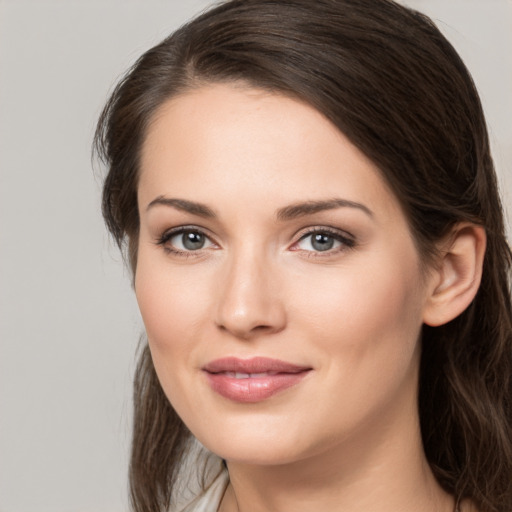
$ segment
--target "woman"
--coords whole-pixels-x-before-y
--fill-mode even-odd
[[[484,118],[474,85],[460,58],[427,17],[387,0],[232,0],[204,13],[142,56],[113,93],[98,124],[96,147],[109,168],[104,187],[103,208],[106,224],[122,249],[126,248],[147,336],[136,373],[134,430],[130,476],[133,509],[137,511],[178,509],[176,496],[194,438],[225,462],[220,474],[187,510],[236,511],[290,510],[511,512],[512,504],[511,380],[512,326],[509,282],[511,255],[506,240]]]

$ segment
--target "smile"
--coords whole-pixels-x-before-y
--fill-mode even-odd
[[[208,383],[213,391],[232,401],[243,403],[253,403],[265,400],[286,389],[299,384],[306,375],[310,373],[312,367],[305,367],[274,359],[259,357],[246,360],[235,358],[225,358],[212,361],[203,368],[207,378]]]

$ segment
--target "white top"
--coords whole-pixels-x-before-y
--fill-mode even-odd
[[[229,478],[227,470],[223,470],[206,491],[191,502],[182,512],[217,512],[224,493],[229,482]]]

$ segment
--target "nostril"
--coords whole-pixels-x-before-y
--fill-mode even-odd
[[[282,330],[283,326],[281,325],[272,325],[260,324],[252,326],[248,326],[228,324],[217,324],[218,329],[225,333],[229,333],[237,338],[246,340],[263,335],[273,334],[278,332]]]

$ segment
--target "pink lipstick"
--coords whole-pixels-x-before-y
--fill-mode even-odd
[[[234,356],[215,360],[202,367],[212,389],[224,397],[237,402],[248,403],[258,402],[267,399],[280,392],[299,383],[312,369],[311,367],[300,366],[279,360],[262,357],[257,357],[249,359],[239,359]]]

